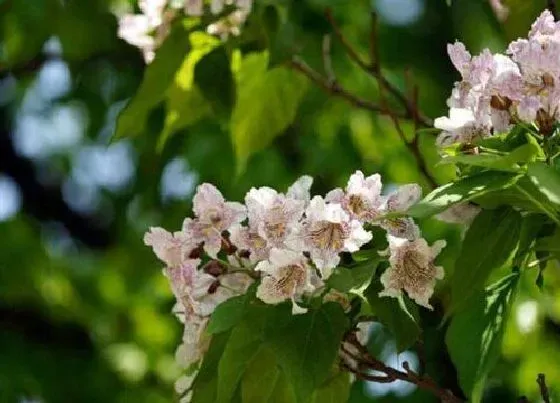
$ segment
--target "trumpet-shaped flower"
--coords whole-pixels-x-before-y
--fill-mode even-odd
[[[222,240],[222,232],[228,230],[234,225],[239,223],[246,218],[246,209],[242,204],[235,202],[226,202],[221,193],[212,184],[204,183],[198,187],[197,192],[193,199],[193,209],[196,219],[185,218],[182,230],[198,242],[204,242],[204,249],[209,256],[215,257],[221,248]]]
[[[350,217],[363,223],[373,221],[380,213],[380,208],[383,202],[381,195],[382,184],[380,174],[375,174],[367,177],[367,179],[361,171],[357,171],[351,175],[347,184],[345,193],[341,188],[335,189],[327,194],[325,198],[327,202],[331,202],[340,203]]]
[[[411,241],[401,238],[395,237],[388,235],[389,246],[388,250],[390,266],[381,277],[381,282],[385,289],[379,294],[380,296],[399,297],[404,290],[416,303],[432,310],[429,300],[433,293],[436,280],[444,278],[444,272],[443,268],[434,264],[434,260],[440,252],[445,246],[445,241],[436,241],[430,248],[425,239],[421,238]]]
[[[273,248],[270,252],[269,260],[261,261],[254,270],[261,271],[264,275],[257,290],[257,297],[267,304],[277,304],[287,300],[292,300],[292,314],[306,313],[307,309],[301,307],[296,303],[304,294],[313,292],[316,288],[313,279],[316,275],[308,264],[306,258],[300,253],[289,250]]]
[[[337,266],[340,261],[339,253],[344,251],[355,252],[364,244],[371,240],[372,234],[364,229],[359,221],[351,219],[339,203],[326,203],[322,197],[316,195],[311,201],[305,212],[305,220],[297,229],[289,243],[292,249],[309,252],[313,262],[321,272],[323,279],[329,278],[333,268]]]

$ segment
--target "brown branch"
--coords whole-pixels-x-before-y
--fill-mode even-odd
[[[342,98],[352,105],[356,107],[383,114],[388,116],[391,112],[384,107],[368,100],[363,99],[352,94],[345,89],[336,81],[331,81],[313,69],[302,60],[297,57],[293,57],[289,64],[295,70],[303,74],[325,91],[330,94]],[[400,117],[404,117],[401,113]]]
[[[290,66],[294,69],[305,75],[312,81],[329,94],[342,98],[353,106],[388,116],[391,120],[402,142],[412,154],[420,171],[432,189],[438,186],[436,181],[429,170],[420,149],[416,133],[419,126],[431,127],[431,120],[422,115],[418,106],[418,88],[413,86],[410,99],[384,77],[381,70],[377,37],[377,16],[373,12],[371,18],[370,51],[371,62],[365,62],[346,39],[333,17],[331,11],[327,8],[326,17],[331,25],[335,36],[342,45],[348,57],[364,71],[376,79],[379,87],[379,96],[380,100],[378,104],[354,95],[340,85],[332,68],[330,36],[324,37],[322,48],[323,65],[326,77],[313,69],[298,57],[293,57]],[[412,119],[414,126],[415,136],[411,142],[407,138],[398,119]],[[385,92],[392,96],[404,107],[404,111],[395,111],[387,103]]]
[[[343,364],[344,368],[349,370],[361,379],[375,382],[388,383],[399,380],[411,383],[422,389],[427,390],[439,398],[444,402],[451,403],[459,403],[464,401],[456,396],[449,390],[441,388],[432,378],[425,374],[420,375],[412,370],[406,360],[403,364],[404,371],[399,370],[386,365],[386,364],[370,355],[366,347],[359,343],[354,333],[349,333],[345,340],[353,346],[359,352],[359,356],[352,353],[342,345],[343,351],[359,363],[358,367],[372,370],[383,373],[383,376],[371,375],[359,370],[353,369],[349,365]]]
[[[548,388],[546,384],[545,374],[541,373],[539,374],[538,375],[537,380],[536,380],[539,386],[541,396],[544,402],[545,403],[550,403],[550,396]]]
[[[378,81],[380,86],[385,88],[389,94],[396,98],[398,102],[402,104],[406,111],[405,118],[411,118],[417,113],[420,124],[425,127],[432,127],[432,121],[417,110],[415,111],[413,106],[409,99],[394,85],[384,77],[380,70],[380,64],[378,55],[377,24],[377,17],[372,13],[372,27],[370,35],[370,54],[377,58],[368,63],[363,60],[347,40],[333,17],[330,9],[326,9],[326,17],[332,28],[335,35],[344,48],[350,59],[354,61],[359,67]]]

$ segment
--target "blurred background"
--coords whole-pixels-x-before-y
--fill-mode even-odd
[[[122,0],[0,0],[0,402],[175,402],[173,383],[180,373],[174,363],[174,351],[181,337],[181,326],[171,314],[172,298],[159,263],[141,240],[149,225],[177,229],[188,212],[196,184],[214,182],[230,200],[241,200],[251,186],[269,185],[282,190],[304,172],[315,177],[314,193],[322,193],[345,182],[351,172],[361,168],[366,174],[381,173],[387,185],[414,182],[427,186],[408,150],[404,147],[389,120],[355,108],[310,86],[293,124],[267,148],[251,156],[245,170],[235,178],[236,162],[228,132],[216,119],[205,118],[174,135],[161,152],[156,147],[163,117],[161,110],[153,111],[143,134],[111,141],[119,112],[139,86],[145,66],[141,52],[117,37],[117,15],[134,10],[134,3]],[[323,16],[326,7],[332,7],[334,16],[357,49],[367,54],[371,8],[379,14],[380,53],[386,75],[404,90],[406,70],[419,87],[421,109],[432,118],[446,113],[445,101],[457,76],[446,55],[446,43],[461,39],[473,53],[486,47],[501,52],[513,38],[525,36],[533,19],[545,8],[545,0],[506,0],[502,2],[482,0],[291,0],[289,7],[292,35],[302,58],[321,70],[321,39],[331,29]],[[560,276],[547,272],[543,294],[528,275],[509,321],[500,362],[489,378],[486,401],[513,402],[522,394],[538,402],[537,372],[545,372],[550,386],[560,390]],[[342,84],[363,98],[376,99],[377,88],[373,80],[351,64],[340,47],[333,43],[333,65]],[[430,401],[409,385],[357,385],[353,388],[351,402]],[[430,220],[423,223],[424,235],[430,240],[447,238],[449,246],[442,258],[444,267],[458,247],[460,229]],[[371,346],[390,362],[419,361],[412,351],[396,356],[394,344],[383,329],[375,328]],[[432,133],[422,133],[421,147],[432,167],[437,159]],[[437,370],[453,385],[454,373],[444,374],[447,360],[442,350]],[[452,172],[437,166],[432,172],[441,183],[452,178]],[[425,333],[427,348],[441,349],[441,340],[433,340]]]

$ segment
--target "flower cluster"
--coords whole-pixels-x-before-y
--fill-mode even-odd
[[[204,0],[139,0],[138,4],[141,14],[126,14],[120,17],[118,36],[142,50],[145,59],[148,63],[152,61],[156,50],[161,44],[169,32],[172,21],[182,9],[185,15],[194,17],[203,15],[205,11]],[[207,33],[218,36],[224,40],[230,35],[239,35],[241,27],[245,22],[252,8],[252,0],[211,0],[209,7],[209,13],[216,15],[223,13],[226,7],[235,6],[233,11],[207,27]]]
[[[476,139],[507,131],[516,123],[536,124],[541,134],[545,136],[550,135],[560,117],[560,25],[549,11],[544,11],[533,24],[527,39],[518,39],[510,44],[505,54],[493,54],[487,49],[477,56],[472,56],[460,42],[448,45],[448,52],[452,62],[462,77],[461,82],[456,82],[447,104],[450,108],[449,117],[441,117],[435,120],[434,126],[443,131],[438,139],[438,146],[445,146],[455,143],[471,143]]]
[[[403,217],[403,213],[421,197],[421,190],[418,185],[404,185],[388,195],[382,195],[381,177],[377,174],[366,177],[359,170],[351,176],[345,189],[335,189],[323,197],[309,195],[313,179],[308,176],[300,177],[284,194],[268,187],[253,188],[246,195],[244,204],[226,201],[217,188],[207,183],[199,185],[193,200],[193,218],[186,218],[180,231],[171,233],[161,228],[152,228],[145,234],[144,242],[153,248],[156,255],[165,265],[164,273],[168,278],[177,301],[174,311],[185,326],[183,341],[177,352],[178,361],[186,368],[200,359],[208,347],[209,336],[204,332],[211,314],[218,305],[231,297],[245,293],[253,282],[258,282],[256,296],[265,303],[272,305],[291,300],[293,314],[306,313],[306,303],[311,297],[320,296],[325,301],[336,301],[349,308],[347,296],[335,290],[329,290],[325,283],[339,264],[342,252],[355,252],[372,240],[372,233],[366,229],[376,225],[387,230],[389,247],[385,254],[389,256],[390,267],[383,274],[381,281],[385,288],[381,295],[397,297],[404,291],[419,304],[431,308],[428,301],[433,292],[435,281],[443,277],[443,269],[434,265],[434,260],[445,243],[439,240],[432,248],[421,238],[419,229],[411,218]]]

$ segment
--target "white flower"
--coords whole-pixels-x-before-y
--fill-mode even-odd
[[[249,252],[249,261],[253,263],[267,259],[269,255],[270,247],[265,239],[260,236],[256,230],[252,230],[249,228],[238,224],[231,227],[230,232],[230,241],[236,246],[240,252],[245,251]]]
[[[189,218],[185,219],[183,226],[183,230],[191,236],[198,242],[204,242],[204,249],[209,256],[216,257],[221,248],[222,240],[222,232],[227,230],[235,224],[238,224],[246,218],[246,209],[242,204],[234,202],[226,202],[220,192],[212,184],[204,183],[197,187],[197,192],[193,199],[193,210],[196,217],[194,220]]]
[[[175,355],[176,361],[179,366],[185,369],[202,358],[209,347],[211,337],[204,332],[208,323],[209,318],[197,318],[193,317],[189,322],[185,323],[185,325],[182,344],[177,348]]]
[[[187,259],[189,254],[196,246],[188,236],[182,232],[176,232],[172,234],[164,229],[157,227],[151,227],[149,231],[144,234],[144,244],[152,247],[156,256],[168,266],[171,267],[179,267],[185,259]]]
[[[309,252],[313,262],[321,272],[323,279],[329,278],[333,268],[337,266],[340,260],[339,252],[355,252],[363,245],[371,240],[372,234],[364,230],[361,223],[356,220],[352,220],[339,203],[326,203],[322,197],[314,196],[306,210],[306,217],[302,225],[297,227],[297,231],[289,242],[292,249]]]
[[[436,241],[430,248],[425,239],[421,238],[411,241],[401,238],[395,237],[388,235],[389,246],[388,251],[390,254],[389,261],[391,266],[382,274],[381,279],[384,289],[379,295],[382,296],[399,297],[403,290],[417,303],[427,308],[432,309],[429,300],[433,293],[436,281],[444,277],[443,267],[435,266],[434,261],[437,256],[445,245],[445,241]]]
[[[139,48],[143,51],[146,62],[151,62],[154,56],[156,42],[156,38],[152,35],[152,31],[156,30],[163,22],[163,13],[168,0],[139,0],[139,7],[143,14],[125,14],[119,20],[119,25],[118,36],[133,45]]]
[[[288,189],[286,194],[287,198],[304,201],[305,205],[308,204],[311,198],[310,194],[310,190],[313,183],[313,178],[307,175],[303,175],[294,182]]]
[[[394,192],[387,196],[381,210],[385,214],[394,212],[403,213],[407,210],[421,198],[422,190],[420,186],[416,184],[407,184],[401,186]],[[411,240],[418,238],[420,234],[420,230],[411,217],[401,217],[389,219],[380,221],[380,226],[386,230],[392,236],[404,238]]]
[[[262,187],[257,189],[253,188],[248,192],[245,198],[245,202],[248,210],[249,224],[251,230],[255,232],[272,247],[284,247],[285,242],[290,234],[291,228],[295,226],[301,218],[304,210],[305,204],[304,200],[288,197],[268,187]]]
[[[306,313],[307,309],[301,307],[296,303],[304,294],[313,292],[316,288],[313,279],[315,275],[312,268],[307,263],[307,259],[300,253],[288,250],[273,248],[270,252],[270,257],[267,261],[262,261],[256,266],[255,270],[261,271],[264,275],[257,290],[257,297],[267,304],[277,304],[287,300],[292,300],[292,314]]]
[[[477,123],[474,115],[471,110],[462,108],[450,108],[450,117],[439,117],[434,120],[434,127],[443,131],[438,137],[437,144],[442,147],[459,142],[472,142],[480,132],[477,127]]]
[[[192,374],[190,375],[184,375],[182,376],[178,379],[177,380],[174,385],[176,392],[181,395],[184,393],[191,387],[194,380],[196,376],[196,374]]]
[[[369,175],[366,179],[361,171],[357,171],[350,176],[345,193],[340,189],[336,189],[328,193],[325,197],[326,201],[340,203],[352,218],[364,223],[373,221],[379,214],[379,210],[383,202],[381,195],[382,184],[380,174]]]
[[[204,1],[202,0],[185,0],[185,6],[184,4],[185,14],[193,16],[202,16],[204,12]]]

